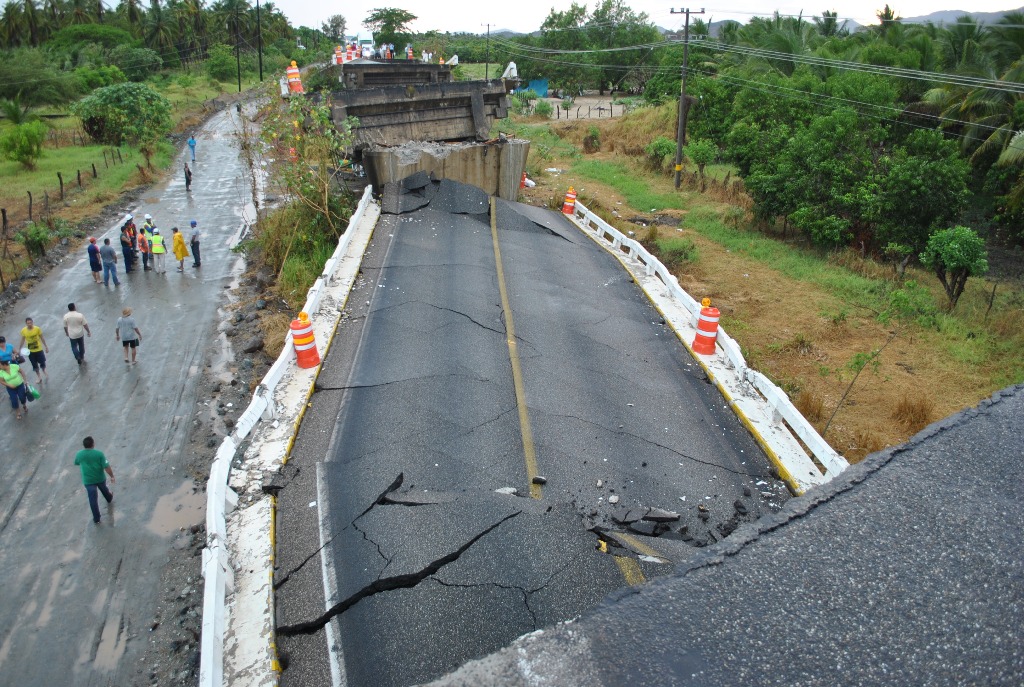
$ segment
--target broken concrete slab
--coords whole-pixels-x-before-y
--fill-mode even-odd
[[[449,143],[415,142],[393,147],[373,145],[363,151],[362,158],[370,183],[376,188],[382,188],[388,183],[401,180],[420,172],[429,174],[433,179],[447,179],[477,186],[487,194],[510,200],[517,200],[519,193],[519,184],[529,151],[529,141],[521,139],[500,139],[483,143]]]
[[[658,508],[652,508],[643,516],[643,520],[657,523],[661,523],[678,521],[680,517],[679,513],[674,512]]]

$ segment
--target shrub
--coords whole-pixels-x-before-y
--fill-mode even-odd
[[[595,153],[599,151],[601,147],[600,136],[600,130],[595,126],[590,126],[586,135],[583,140],[583,144],[584,152],[589,153]]]
[[[71,107],[72,113],[81,118],[84,129],[93,139],[104,144],[121,145],[126,142],[133,144],[155,139],[170,129],[171,121],[170,115],[171,109],[170,103],[164,97],[145,85],[134,83],[125,83],[98,89]]]
[[[945,289],[950,310],[954,309],[969,277],[982,274],[988,271],[987,256],[983,240],[970,228],[958,226],[952,228],[936,232],[929,238],[926,249],[920,256],[922,263],[933,270]]]
[[[80,67],[74,71],[74,75],[78,81],[80,88],[83,92],[88,92],[103,87],[126,82],[127,78],[123,72],[116,65],[105,65],[96,67]]]
[[[554,111],[554,108],[550,102],[546,100],[539,100],[534,109],[534,113],[545,118],[550,118]]]
[[[666,160],[675,154],[676,145],[675,141],[664,136],[658,136],[645,146],[644,151],[652,168],[659,169],[663,168]]]
[[[130,81],[140,82],[161,69],[163,65],[163,61],[157,52],[147,48],[136,48],[126,45],[120,45],[110,51],[109,57],[110,62],[117,66]]]
[[[11,127],[0,138],[0,149],[7,158],[18,162],[27,169],[34,169],[36,161],[42,154],[42,147],[47,128],[45,124],[39,121],[32,121]]]
[[[217,44],[212,46],[209,52],[209,57],[206,63],[206,70],[211,78],[221,81],[231,81],[236,79],[237,73],[237,69],[236,60],[233,49],[229,46],[222,44]]]
[[[47,225],[33,222],[30,222],[25,228],[17,232],[15,236],[16,240],[24,245],[30,257],[45,257],[46,251],[52,237],[50,229]]]

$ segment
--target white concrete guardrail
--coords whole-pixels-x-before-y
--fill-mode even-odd
[[[651,300],[682,342],[716,385],[732,408],[762,447],[792,491],[799,495],[814,486],[828,481],[849,466],[848,462],[827,444],[814,428],[793,405],[786,393],[764,375],[748,366],[737,343],[719,325],[715,354],[708,357],[694,353],[692,346],[702,305],[680,287],[675,276],[637,241],[623,234],[576,201],[572,218],[585,233],[618,258]]]
[[[202,558],[204,585],[199,686],[204,687],[219,687],[224,684],[225,641],[229,617],[227,598],[236,586],[233,562],[227,539],[228,516],[238,504],[238,494],[228,485],[232,477],[232,464],[238,447],[262,420],[277,426],[276,418],[283,415],[275,398],[275,391],[287,372],[292,377],[300,377],[307,387],[294,413],[299,416],[312,386],[315,371],[302,372],[295,364],[295,354],[289,330],[282,352],[259,385],[250,404],[239,418],[232,434],[224,438],[213,461],[207,486],[206,543]],[[303,311],[308,313],[318,336],[318,347],[323,351],[323,342],[333,331],[340,313],[340,308],[320,310],[321,302],[330,289],[337,289],[336,276],[356,232],[372,202],[371,187],[367,187],[333,255],[325,264],[321,275],[310,289]],[[267,600],[259,599],[255,601],[266,606],[272,596],[271,582],[265,571],[262,580]],[[359,264],[349,269],[349,283],[341,286],[346,296]],[[284,456],[290,446],[290,439],[282,445],[278,442],[277,458]],[[265,508],[256,516],[263,519],[272,527],[269,511]],[[271,560],[263,561],[272,577]],[[352,248],[361,255],[366,245]],[[265,637],[263,645],[272,647],[272,639],[268,644]],[[368,240],[370,231],[364,231],[364,239]]]

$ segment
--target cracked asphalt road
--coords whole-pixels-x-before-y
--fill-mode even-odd
[[[766,458],[621,266],[558,214],[497,200],[493,234],[486,196],[475,189],[446,181],[426,185],[421,181],[385,191],[384,209],[405,214],[383,214],[317,385],[289,464],[296,473],[279,495],[276,566],[278,644],[284,669],[281,685],[409,685],[429,681],[522,635],[577,616],[629,582],[660,576],[742,523],[778,509],[789,495],[770,472]],[[677,512],[680,520],[667,523],[639,521],[650,506]],[[531,485],[528,445],[546,485]],[[515,487],[517,495],[495,491]]]

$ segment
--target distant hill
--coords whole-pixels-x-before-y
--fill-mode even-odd
[[[1024,7],[993,12],[972,12],[965,10],[945,10],[933,12],[927,15],[914,17],[905,17],[901,19],[903,24],[931,22],[935,24],[954,24],[959,17],[966,15],[980,23],[993,24],[1000,20],[1006,14],[1012,12],[1019,12],[1024,13]]]

